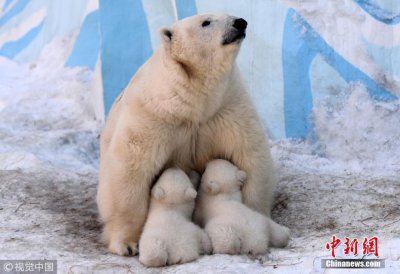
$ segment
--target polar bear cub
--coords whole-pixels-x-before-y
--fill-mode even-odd
[[[269,218],[259,213],[243,204],[241,189],[247,177],[246,172],[239,170],[236,166],[225,160],[218,159],[210,162],[206,165],[206,169],[202,177],[198,198],[194,215],[195,221],[199,224],[204,227],[211,240],[213,253],[242,254],[261,254],[267,251],[269,244],[276,247],[285,247],[289,240],[290,230],[287,228],[276,223]]]
[[[194,260],[199,257],[199,254],[211,253],[211,243],[206,233],[198,226],[192,222],[192,216],[195,204],[195,197],[198,195],[193,186],[198,184],[199,176],[197,173],[191,173],[190,178],[180,169],[176,168],[170,168],[163,172],[151,191],[151,196],[149,212],[139,243],[139,261],[147,266],[154,267],[188,262]]]

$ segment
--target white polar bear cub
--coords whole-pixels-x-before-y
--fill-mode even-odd
[[[289,240],[290,230],[287,228],[276,223],[269,218],[244,205],[242,199],[241,187],[246,179],[247,175],[244,171],[238,169],[236,166],[225,160],[218,159],[208,163],[202,178],[194,216],[197,223],[204,227],[211,240],[212,247],[214,253],[241,254],[261,254],[266,252],[269,244],[276,247],[285,247]]]
[[[156,267],[192,261],[199,257],[199,254],[211,253],[211,243],[206,233],[191,221],[195,203],[195,198],[197,194],[193,186],[198,184],[199,176],[193,173],[191,175],[191,179],[181,170],[177,168],[170,168],[163,172],[163,173],[154,186],[151,192],[150,209],[139,244],[139,261],[145,265],[151,267]]]

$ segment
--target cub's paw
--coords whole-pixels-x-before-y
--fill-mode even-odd
[[[274,247],[282,248],[287,246],[290,238],[290,229],[282,225],[277,224],[273,221],[271,221],[270,226],[270,244],[273,248]]]
[[[208,235],[204,232],[202,232],[201,237],[201,250],[200,254],[204,254],[209,255],[207,254],[212,254],[212,246],[211,241]]]
[[[196,260],[199,256],[199,254],[194,250],[187,250],[184,252],[174,252],[169,254],[167,263],[168,265],[181,264],[189,262]]]
[[[140,255],[143,253],[140,253],[139,257],[139,261],[144,265],[148,267],[161,267],[167,265],[167,257],[159,254],[152,254]]]

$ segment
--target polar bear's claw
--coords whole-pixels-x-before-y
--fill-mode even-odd
[[[137,243],[133,243],[111,242],[109,246],[109,250],[113,253],[123,256],[134,256],[138,254],[138,252]]]
[[[128,253],[131,257],[133,254],[132,248],[129,246],[127,247]]]

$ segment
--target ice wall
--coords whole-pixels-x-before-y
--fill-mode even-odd
[[[266,127],[273,139],[309,137],[322,140],[320,119],[315,118],[322,106],[337,106],[337,102],[347,103],[349,91],[355,85],[359,85],[372,104],[396,104],[400,91],[400,2],[379,0],[306,0],[302,1],[288,0],[220,1],[202,0],[127,0],[115,2],[111,0],[82,0],[62,1],[40,0],[0,0],[0,55],[21,62],[33,62],[46,45],[56,37],[64,37],[68,50],[64,61],[66,67],[85,66],[95,71],[98,94],[94,94],[93,99],[99,118],[108,111],[113,101],[126,85],[137,69],[159,45],[158,28],[171,24],[176,20],[195,14],[215,11],[228,13],[245,18],[249,23],[248,34],[238,59],[246,85],[254,101]],[[327,118],[324,123],[335,125],[335,121]],[[345,117],[342,119],[357,119],[357,117]],[[399,115],[398,111],[387,115]]]

